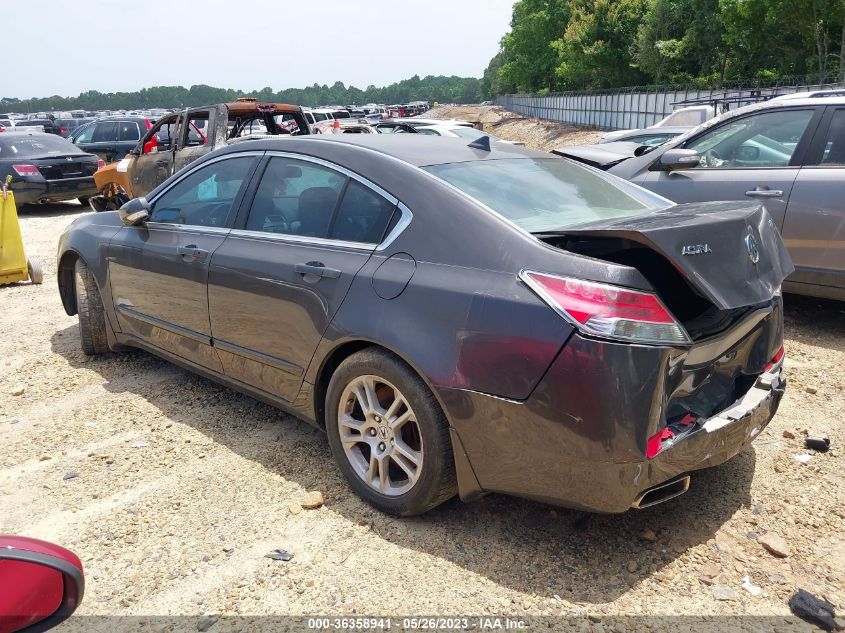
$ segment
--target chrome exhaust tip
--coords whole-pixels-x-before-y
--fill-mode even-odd
[[[638,509],[642,509],[654,506],[684,494],[689,489],[690,481],[690,475],[685,475],[677,478],[651,488],[641,493],[631,504],[631,508]]]

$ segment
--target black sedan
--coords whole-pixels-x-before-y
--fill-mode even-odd
[[[594,511],[613,512],[660,503],[687,490],[692,471],[720,464],[740,452],[771,421],[784,391],[781,281],[792,269],[779,235],[760,204],[714,203],[677,206],[638,187],[579,164],[515,146],[408,135],[339,135],[328,137],[255,140],[214,151],[120,210],[81,217],[61,236],[58,257],[60,295],[68,315],[79,314],[81,347],[87,355],[137,346],[277,406],[325,430],[338,466],[357,493],[382,511],[402,515],[424,512],[458,493],[465,501],[492,490]]]
[[[92,175],[105,163],[96,156],[83,152],[69,141],[57,135],[38,132],[22,132],[16,131],[0,134],[0,177],[4,183],[8,175],[12,177],[12,189],[19,204],[38,202],[71,200],[76,198],[85,203],[89,197],[98,193]]]

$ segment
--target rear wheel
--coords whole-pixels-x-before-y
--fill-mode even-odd
[[[27,260],[28,276],[32,284],[37,284],[39,285],[43,283],[43,270],[39,261],[34,258],[30,258]]]
[[[83,259],[78,259],[75,266],[75,290],[79,323],[80,339],[82,350],[86,355],[94,355],[109,352],[106,330],[105,314],[100,293],[93,276]]]
[[[426,512],[455,495],[457,489],[448,423],[438,403],[424,382],[402,361],[382,350],[364,350],[349,357],[336,370],[330,382],[326,399],[326,424],[331,450],[343,474],[356,493],[381,511],[396,515],[408,516]]]

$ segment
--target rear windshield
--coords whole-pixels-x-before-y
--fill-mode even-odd
[[[0,139],[0,157],[9,158],[20,157],[77,154],[81,151],[70,142],[58,136],[48,134],[30,135],[4,134]]]
[[[506,218],[524,230],[534,233],[550,232],[596,221],[635,216],[671,205],[669,201],[624,181],[613,179],[589,168],[562,159],[527,158],[477,161],[428,166],[424,169],[452,185]]]

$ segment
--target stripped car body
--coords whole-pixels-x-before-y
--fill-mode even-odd
[[[501,492],[602,513],[650,505],[686,490],[689,472],[723,463],[741,451],[770,422],[784,393],[781,281],[792,269],[779,235],[760,204],[701,204],[678,207],[640,188],[578,164],[512,145],[468,146],[461,140],[399,135],[316,135],[309,139],[261,140],[216,151],[121,213],[100,214],[82,217],[60,238],[59,288],[67,314],[76,314],[73,267],[84,259],[101,294],[109,347],[141,347],[290,412],[330,432],[338,413],[332,379],[355,356],[371,349],[398,359],[422,381],[445,416],[459,495],[466,501],[486,492]],[[279,173],[286,191],[314,163],[364,185],[395,206],[394,217],[381,239],[365,244],[289,234],[297,223],[277,209],[271,213],[259,193],[273,161],[294,161]],[[250,156],[256,161],[231,208],[213,230],[143,221],[148,205],[154,221],[170,190],[217,169],[214,165]],[[685,245],[707,243],[711,253],[682,256]],[[409,515],[429,507],[400,504],[387,510]],[[613,205],[628,205],[628,211],[608,214]]]
[[[131,198],[146,195],[169,177],[195,160],[214,150],[229,144],[266,136],[285,135],[305,135],[311,133],[300,106],[275,103],[266,104],[250,98],[242,98],[234,102],[182,110],[160,118],[148,131],[130,154],[118,162],[106,166],[95,174],[95,182],[100,195],[91,198],[91,206],[97,211],[116,209]],[[262,134],[255,134],[251,128],[257,123],[261,125]]]

